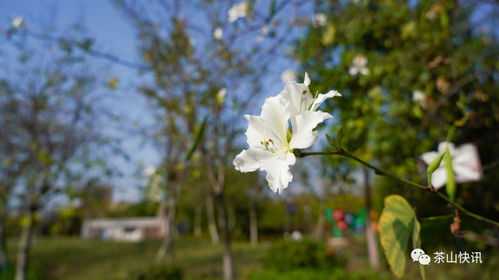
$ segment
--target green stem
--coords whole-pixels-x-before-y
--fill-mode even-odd
[[[427,217],[420,219],[423,221],[430,221],[446,219],[450,219],[454,217],[454,215],[444,215],[440,216],[437,216]]]
[[[341,149],[335,152],[298,152],[297,155],[299,157],[303,157],[317,155],[336,155],[346,157],[355,161],[375,171],[375,174],[391,178],[395,180],[403,183],[412,187],[424,190],[428,190],[433,191],[434,189],[432,187],[423,185],[406,179],[404,179],[388,173],[378,168],[348,152],[343,149]],[[499,222],[490,219],[479,215],[467,210],[457,203],[452,200],[448,197],[440,192],[433,192],[443,199],[460,211],[465,214],[478,220],[488,223],[497,227],[499,227]]]

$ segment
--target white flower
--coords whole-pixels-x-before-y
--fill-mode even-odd
[[[412,100],[417,103],[421,105],[424,108],[428,107],[427,106],[427,99],[425,93],[420,90],[414,90],[412,94]]]
[[[225,100],[225,97],[227,93],[227,89],[225,88],[221,88],[218,92],[216,96],[216,101],[218,104],[222,104]]]
[[[148,176],[151,176],[156,173],[156,169],[157,170],[155,166],[149,166],[144,169],[144,174]]]
[[[196,42],[196,39],[192,38],[188,38],[189,43],[191,46],[195,46]]]
[[[352,61],[352,64],[349,69],[349,73],[351,76],[355,76],[360,74],[364,75],[368,75],[370,70],[366,67],[367,63],[367,59],[365,56],[358,54],[360,55],[356,55]]]
[[[432,162],[440,155],[445,152],[445,151],[448,146],[452,159],[452,165],[455,178],[457,183],[463,183],[475,181],[479,181],[482,177],[482,170],[478,152],[476,148],[473,144],[464,144],[456,148],[455,148],[453,144],[449,142],[441,142],[438,147],[438,152],[433,151],[423,154],[421,157],[426,164],[430,164]],[[447,181],[447,174],[445,166],[445,160],[442,160],[441,165],[432,173],[432,185],[438,189],[445,185]]]
[[[256,41],[259,42],[263,41],[268,34],[269,32],[267,25],[263,25],[260,30],[260,34],[257,36]]]
[[[297,76],[296,72],[290,69],[286,69],[288,70],[283,71],[281,75],[281,80],[286,83],[287,82],[292,80],[296,80]]]
[[[296,159],[292,149],[302,149],[310,147],[318,135],[313,129],[322,121],[333,116],[325,112],[317,111],[319,105],[328,98],[339,95],[339,93],[332,91],[326,94],[319,94],[315,99],[308,88],[310,80],[306,73],[304,83],[300,84],[293,81],[287,83],[285,89],[276,96],[267,98],[264,103],[260,116],[244,115],[248,122],[248,128],[246,132],[248,148],[237,155],[233,162],[236,170],[243,172],[249,172],[260,170],[267,172],[266,178],[272,191],[279,193],[288,186],[293,177],[289,170],[289,166],[294,164]],[[289,123],[291,119],[292,131],[289,131]]]
[[[13,20],[11,26],[12,28],[17,29],[21,27],[22,25],[23,27],[24,22],[24,18],[20,16],[16,16]]]
[[[327,17],[326,15],[322,13],[317,13],[319,14],[315,14],[313,20],[312,18],[312,23],[314,27],[321,27],[326,25],[327,23]]]
[[[222,40],[223,36],[223,32],[222,28],[218,27],[214,30],[213,37],[217,40]]]
[[[234,5],[229,9],[228,14],[228,21],[231,23],[237,20],[237,19],[246,17],[247,13],[249,9],[249,5],[245,0]]]

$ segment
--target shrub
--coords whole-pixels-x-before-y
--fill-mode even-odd
[[[183,273],[182,269],[177,266],[171,265],[153,265],[144,270],[135,271],[130,274],[129,280],[183,280]]]
[[[308,239],[305,239],[300,241],[286,240],[278,241],[271,246],[264,255],[262,260],[265,268],[273,270],[282,271],[303,268],[326,269],[336,265],[340,265],[343,264],[337,256],[329,255],[324,245],[316,241]]]

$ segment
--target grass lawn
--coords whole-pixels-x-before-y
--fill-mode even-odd
[[[147,267],[152,264],[160,241],[148,241],[137,243],[129,243],[108,241],[82,240],[77,238],[55,237],[53,238],[39,238],[35,240],[32,252],[31,264],[37,279],[91,280],[110,279],[114,280],[125,279],[129,271]],[[183,238],[176,243],[176,261],[184,270],[186,277],[191,278],[211,278],[218,279],[222,274],[222,245],[214,245],[205,240]],[[234,242],[233,248],[235,271],[238,279],[244,279],[248,272],[259,268],[259,259],[266,246],[262,245],[253,248],[247,243]],[[14,253],[14,245],[9,252]]]
[[[31,275],[30,280],[126,280],[129,272],[148,267],[152,264],[160,241],[149,241],[137,243],[90,240],[82,240],[77,238],[59,237],[51,238],[38,238],[34,241],[31,260]],[[199,279],[221,279],[222,273],[222,245],[212,245],[208,240],[203,240],[183,237],[176,244],[176,256],[177,264],[183,268],[186,278],[190,280]],[[481,264],[433,264],[427,267],[427,279],[450,280],[499,279],[496,274],[499,270],[499,253],[486,252],[483,257],[488,261]],[[233,242],[233,250],[236,279],[246,279],[250,271],[262,271],[260,261],[262,255],[270,243],[264,243],[252,248],[248,243]],[[363,242],[358,240],[345,253],[348,258],[347,273],[357,274],[369,270]],[[417,267],[409,260],[406,265],[406,272],[403,279],[414,280],[420,279]],[[386,262],[377,279],[397,279],[388,270]],[[302,278],[304,271],[297,271],[295,277],[288,279],[311,280],[316,280],[313,275]],[[9,245],[12,261],[16,243],[10,241]],[[372,278],[354,277],[354,279],[371,280]],[[0,280],[10,280],[12,277],[0,277]],[[344,278],[330,278],[335,280]],[[283,272],[277,275],[283,276]]]

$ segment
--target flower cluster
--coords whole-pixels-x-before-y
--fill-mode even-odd
[[[243,1],[233,5],[229,10],[228,13],[228,20],[231,24],[240,18],[242,18],[246,17],[250,7],[248,2],[244,1]]]
[[[333,117],[328,113],[319,111],[318,107],[327,99],[337,96],[342,96],[336,91],[330,91],[325,94],[318,94],[315,98],[309,90],[310,77],[305,73],[304,83],[298,83],[294,81],[288,81],[284,89],[276,96],[265,99],[260,116],[244,115],[248,122],[248,128],[246,132],[248,148],[237,155],[233,162],[236,170],[243,172],[250,172],[258,170],[265,171],[267,180],[272,191],[279,193],[288,186],[293,177],[289,170],[289,166],[294,164],[296,160],[292,150],[310,148],[317,138],[317,132],[313,130],[325,120]]]
[[[369,74],[369,70],[367,67],[368,60],[365,56],[358,54],[353,58],[352,63],[349,69],[349,74],[352,76],[364,75],[368,75]]]

